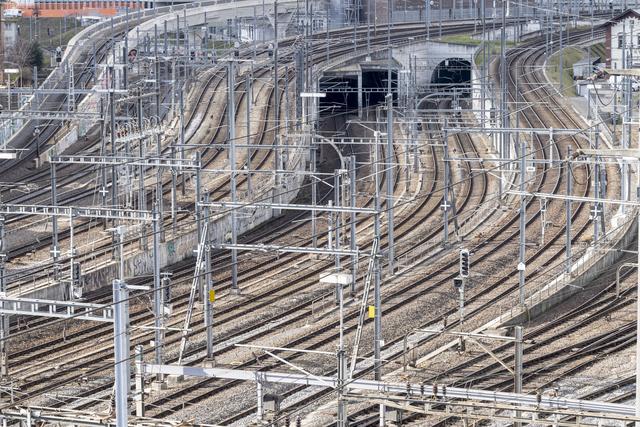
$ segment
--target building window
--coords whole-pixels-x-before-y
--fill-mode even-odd
[[[623,47],[623,34],[621,33],[619,34],[618,35],[618,49],[622,49]]]

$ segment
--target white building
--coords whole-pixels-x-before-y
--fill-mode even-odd
[[[640,13],[630,9],[610,20],[607,25],[606,32],[605,46],[606,52],[606,64],[608,68],[618,69],[631,67],[635,64],[640,64]]]

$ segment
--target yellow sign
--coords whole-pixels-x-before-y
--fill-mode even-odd
[[[212,303],[215,301],[215,290],[210,290],[209,293],[209,302]]]
[[[371,319],[375,318],[375,306],[371,305],[369,306],[368,307],[368,317]]]

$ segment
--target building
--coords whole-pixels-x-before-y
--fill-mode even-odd
[[[574,80],[585,79],[592,76],[596,70],[598,65],[600,62],[600,58],[591,56],[591,58],[585,57],[578,61],[573,64],[573,76]]]
[[[606,28],[605,39],[605,48],[606,56],[605,60],[607,68],[619,69],[632,67],[635,64],[640,64],[640,13],[634,10],[629,9],[608,21]]]
[[[185,2],[187,0],[176,0],[175,2],[139,0],[15,0],[10,7],[5,2],[4,7],[8,7],[17,8],[23,12],[22,16],[28,17],[32,16],[45,17],[86,16],[113,16],[119,14],[125,13],[127,9],[133,11],[143,8],[153,7],[154,3],[159,6],[173,3],[177,4]]]

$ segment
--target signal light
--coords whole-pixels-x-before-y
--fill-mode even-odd
[[[73,262],[72,267],[72,280],[74,285],[76,286],[80,284],[82,279],[81,274],[81,264],[78,262]]]
[[[469,273],[470,261],[469,259],[470,255],[468,250],[464,249],[460,251],[460,277],[465,278],[469,277]]]

